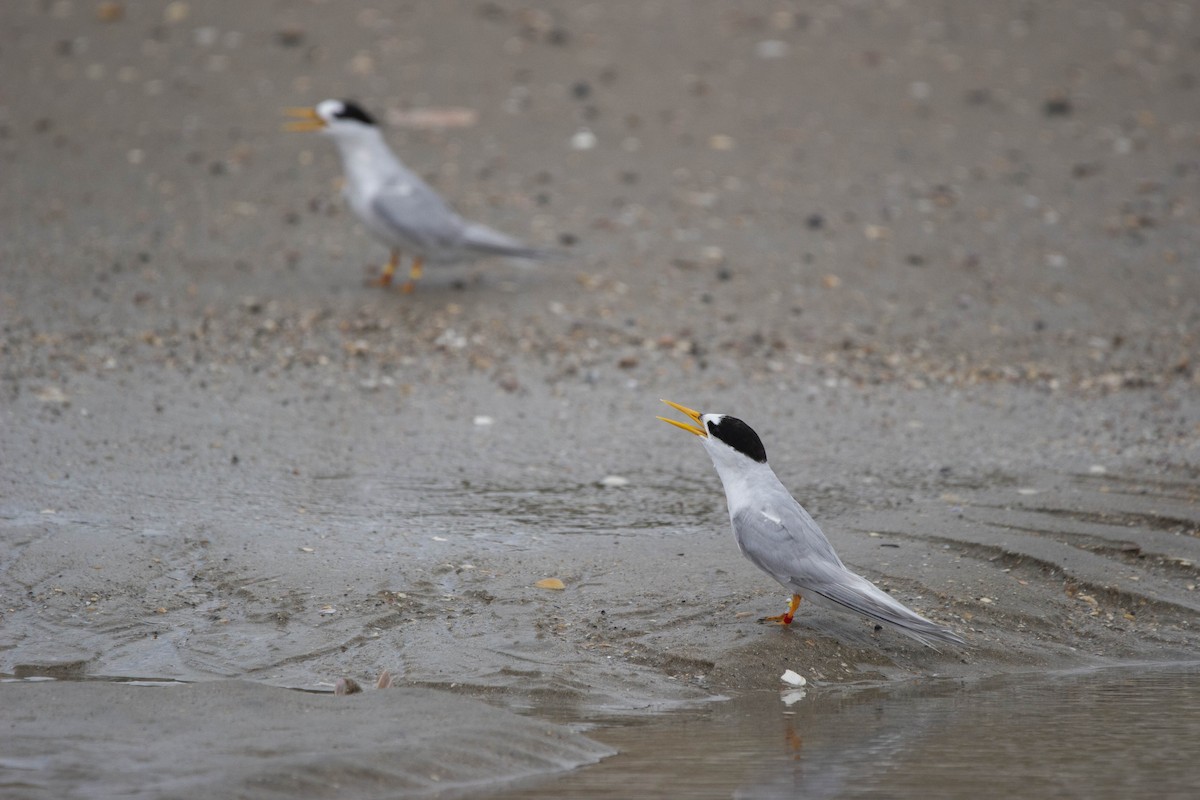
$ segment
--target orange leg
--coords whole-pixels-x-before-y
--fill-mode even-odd
[[[416,281],[422,277],[423,271],[423,263],[421,257],[414,257],[410,272],[409,279],[401,286],[401,290],[405,293],[410,293],[414,291],[416,286]]]
[[[776,622],[782,625],[790,625],[793,620],[794,615],[802,600],[802,596],[797,593],[792,595],[788,609],[784,614],[762,618],[758,621],[763,623],[770,622]]]
[[[397,249],[392,249],[389,261],[385,265],[379,278],[378,277],[377,285],[385,288],[390,286],[399,263],[401,252]]]
[[[803,747],[803,738],[790,726],[785,733],[785,739],[791,751],[795,754],[792,758],[800,759]]]

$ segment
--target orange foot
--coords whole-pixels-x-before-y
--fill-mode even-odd
[[[394,274],[399,264],[400,254],[400,250],[392,250],[389,261],[385,265],[379,277],[373,281],[369,281],[370,285],[376,286],[382,288],[387,288],[391,286]]]
[[[797,593],[792,595],[788,609],[785,613],[778,615],[761,618],[757,621],[761,623],[767,623],[774,622],[786,626],[791,624],[795,613],[801,602],[802,596]]]
[[[400,286],[402,293],[409,294],[416,290],[416,282],[423,276],[423,260],[419,257],[415,257],[411,266],[409,280]]]

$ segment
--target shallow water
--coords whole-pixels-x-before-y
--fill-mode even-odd
[[[775,692],[754,694],[713,705],[702,712],[670,715],[646,724],[593,731],[591,736],[620,750],[619,754],[595,766],[498,797],[632,797],[841,798],[1020,797],[1194,797],[1200,782],[1200,762],[1195,758],[1200,737],[1200,663],[1162,666],[1137,666],[1046,674],[1011,675],[979,681],[941,680],[903,686],[859,689],[807,687],[802,697]]]

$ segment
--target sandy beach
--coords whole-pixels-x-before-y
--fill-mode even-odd
[[[231,732],[271,752],[326,719],[334,741],[370,744],[376,756],[331,746],[303,789],[278,781],[280,761],[213,762],[222,775],[173,772],[168,755],[145,773],[109,771],[93,787],[140,796],[323,796],[339,779],[365,797],[388,781],[414,795],[478,789],[479,774],[466,767],[431,778],[422,758],[373,773],[390,719],[461,765],[436,737],[468,737],[498,783],[596,762],[612,749],[586,737],[589,727],[770,687],[790,667],[818,686],[988,676],[1071,666],[1194,658],[1200,643],[1200,398],[1196,356],[1200,329],[1200,13],[1183,3],[930,4],[512,3],[89,3],[61,0],[0,8],[0,330],[0,673],[9,760],[1,765],[15,797],[92,797],[72,775],[136,742],[175,735],[167,709],[182,703],[196,736],[217,737],[241,707],[265,722]],[[736,552],[717,475],[696,440],[655,420],[662,398],[743,418],[761,434],[774,470],[821,524],[848,565],[970,642],[940,653],[850,616],[804,606],[790,631],[754,622],[785,607],[784,592]],[[379,115],[396,152],[465,215],[562,254],[534,267],[499,260],[430,271],[412,295],[368,285],[387,255],[341,203],[337,151],[319,136],[281,132],[282,107],[352,96]],[[69,731],[79,710],[92,710],[77,752],[47,768],[32,730]],[[345,698],[322,695],[344,676],[368,686],[386,668],[397,687]],[[503,750],[504,730],[525,731],[523,755]],[[159,691],[129,680],[188,684]]]

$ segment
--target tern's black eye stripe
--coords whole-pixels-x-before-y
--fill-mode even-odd
[[[368,125],[377,125],[376,120],[354,101],[346,100],[342,102],[342,109],[338,112],[334,114],[335,118],[342,119],[355,120]]]
[[[744,422],[736,418],[726,416],[721,418],[718,422],[708,421],[706,426],[711,436],[720,440],[735,450],[760,463],[765,463],[767,459],[764,446],[756,433]]]

